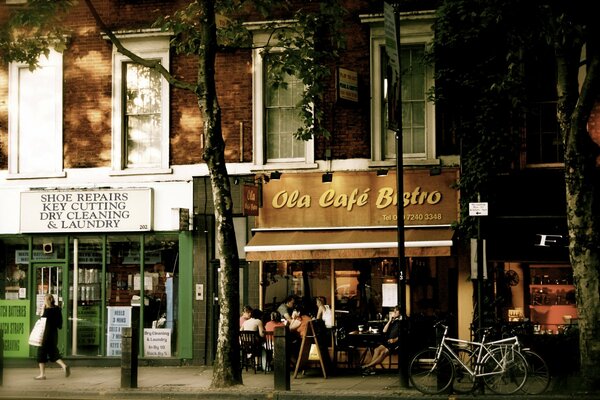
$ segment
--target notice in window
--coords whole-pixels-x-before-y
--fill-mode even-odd
[[[171,329],[163,329],[155,328],[153,329],[144,329],[144,355],[147,357],[171,357]]]
[[[398,301],[397,284],[395,283],[383,283],[382,286],[382,307],[394,307],[398,305]]]

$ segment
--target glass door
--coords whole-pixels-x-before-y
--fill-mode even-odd
[[[63,299],[63,266],[50,264],[40,265],[39,264],[34,267],[35,274],[34,285],[36,315],[42,315],[44,308],[44,296],[49,293],[53,295],[57,306],[62,307]]]
[[[44,308],[44,297],[48,294],[52,294],[55,300],[55,304],[62,309],[63,323],[63,327],[59,330],[58,347],[61,354],[66,355],[67,341],[67,329],[65,307],[65,297],[64,286],[65,282],[64,265],[58,263],[32,262],[32,268],[34,276],[32,281],[34,286],[32,292],[34,295],[32,300],[33,304],[32,310],[35,310],[34,320],[43,314]]]

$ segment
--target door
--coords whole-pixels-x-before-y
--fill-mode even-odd
[[[34,281],[35,305],[36,315],[42,315],[44,306],[44,296],[49,293],[53,295],[55,299],[55,303],[61,308],[63,304],[63,276],[64,266],[60,264],[34,264],[35,277]]]
[[[49,293],[53,295],[55,300],[55,304],[62,309],[63,323],[63,328],[59,330],[58,347],[61,354],[66,355],[67,342],[66,327],[66,314],[64,302],[65,301],[64,284],[64,276],[65,267],[60,263],[39,263],[33,262],[34,283],[33,293],[36,293],[33,297],[33,310],[35,310],[35,319],[43,314],[44,306],[44,297]]]

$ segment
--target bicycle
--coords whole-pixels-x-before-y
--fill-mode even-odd
[[[523,356],[518,350],[519,344],[518,339],[514,337],[487,342],[476,342],[447,337],[448,327],[439,322],[434,327],[442,327],[444,331],[440,342],[437,347],[427,348],[416,354],[409,365],[409,379],[415,388],[425,394],[439,394],[451,388],[458,392],[472,391],[475,387],[476,380],[480,378],[490,390],[498,394],[513,394],[522,388],[527,378],[528,367],[527,362]]]
[[[533,395],[540,394],[546,391],[550,383],[551,377],[548,365],[540,355],[531,349],[526,347],[519,348],[519,350],[526,360],[528,364],[528,372],[527,379],[521,390],[524,393]],[[516,336],[518,332],[514,327],[504,326],[500,329],[503,335],[507,335]]]

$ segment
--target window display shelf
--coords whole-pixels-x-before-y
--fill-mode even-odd
[[[569,325],[577,320],[577,312],[575,294],[575,289],[572,278],[572,271],[569,266],[539,267],[531,266],[530,303],[530,319],[537,327],[536,329],[537,333],[551,333],[556,334],[562,332],[564,326]]]

